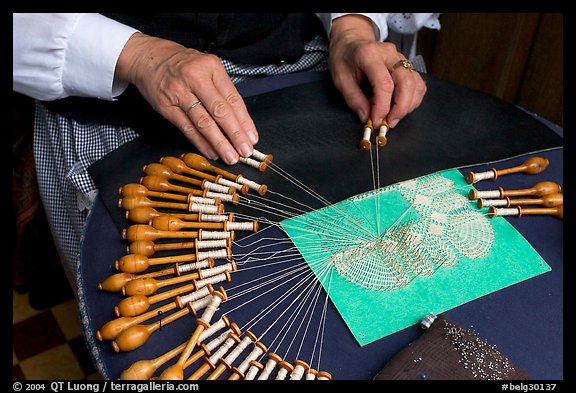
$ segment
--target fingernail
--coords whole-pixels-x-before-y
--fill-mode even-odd
[[[247,132],[250,140],[252,144],[256,144],[258,141],[259,140],[258,135],[255,130],[248,130]]]
[[[388,125],[391,127],[389,128],[393,128],[399,123],[399,119],[391,119],[393,120],[388,120]]]
[[[357,113],[358,116],[361,122],[365,123],[367,120],[367,116],[362,110],[358,110]]]
[[[253,150],[248,144],[244,143],[242,143],[239,148],[239,150],[240,154],[244,157],[248,157],[252,155],[253,151]]]
[[[224,161],[228,164],[231,165],[233,165],[237,163],[238,159],[235,153],[231,151],[226,151],[223,156]]]
[[[380,124],[381,126],[383,122],[383,118],[377,118],[374,122],[374,126],[376,127],[380,127]]]

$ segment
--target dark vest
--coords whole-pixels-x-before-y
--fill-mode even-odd
[[[285,62],[294,63],[302,56],[304,45],[318,35],[324,33],[322,24],[314,14],[302,13],[292,14],[276,13],[268,14],[264,13],[222,14],[213,13],[201,14],[180,13],[174,14],[102,14],[108,17],[135,28],[146,34],[175,41],[185,46],[216,55],[233,62],[255,65],[261,65]],[[105,101],[92,98],[70,97],[61,100],[42,102],[47,108],[62,115],[82,122],[101,123],[130,126],[138,130],[151,122],[160,122],[164,121],[143,98],[134,86],[130,86],[116,101]]]

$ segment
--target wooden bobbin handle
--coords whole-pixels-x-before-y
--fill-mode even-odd
[[[502,190],[502,197],[521,196],[528,196],[526,195],[536,196],[540,197],[546,195],[561,192],[561,186],[555,182],[547,181],[545,182],[540,182],[536,184],[532,187],[527,189],[511,190]]]
[[[549,166],[549,162],[546,158],[540,157],[531,157],[525,161],[520,165],[509,168],[499,170],[492,168],[488,171],[490,174],[489,178],[492,180],[496,180],[498,177],[503,176],[509,174],[516,173],[537,174],[542,172]],[[472,184],[484,178],[475,173],[471,171],[467,173],[465,177],[468,184]]]

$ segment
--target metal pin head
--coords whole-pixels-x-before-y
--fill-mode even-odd
[[[422,319],[420,325],[422,328],[423,329],[427,329],[430,327],[437,317],[433,312],[431,312],[428,314],[423,318]]]

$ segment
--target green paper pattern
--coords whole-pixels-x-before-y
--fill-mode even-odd
[[[480,210],[466,198],[471,187],[458,170],[449,170],[359,195],[328,207],[281,222],[282,226],[324,287],[358,343],[363,346],[417,323],[430,311],[438,314],[483,296],[552,270],[517,230],[502,217],[486,218],[487,209]],[[387,266],[400,268],[405,279],[398,287],[387,286],[389,281],[379,276],[386,270],[367,264],[354,264],[356,255],[370,254],[373,261],[392,260]],[[334,255],[349,248],[348,239],[367,239],[371,236],[380,238],[384,236],[391,245],[379,254],[374,254],[368,242],[341,258]],[[399,260],[421,255],[426,261],[429,255],[446,262],[440,266],[426,264],[417,266],[393,261],[393,255],[398,255]],[[411,239],[392,234],[401,227],[409,229],[417,228],[421,234]],[[446,212],[435,213],[431,217],[425,203],[436,198],[436,207],[446,208]],[[360,277],[358,283],[338,273],[337,265],[351,270],[351,277]],[[419,180],[430,186],[427,195],[420,195]],[[461,250],[485,249],[476,256]],[[367,274],[361,269],[373,269],[371,274]],[[470,225],[463,224],[468,218],[472,216]],[[338,235],[333,235],[336,228],[342,229]],[[396,248],[392,245],[399,239],[400,246]],[[450,184],[449,189],[444,189],[447,179]],[[445,213],[454,219],[446,221]],[[327,263],[331,258],[338,263]],[[414,194],[419,202],[414,202]],[[378,225],[375,217],[380,217]]]

